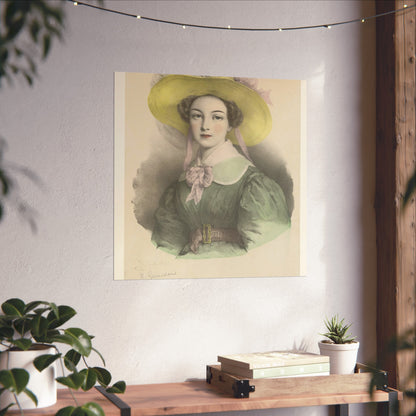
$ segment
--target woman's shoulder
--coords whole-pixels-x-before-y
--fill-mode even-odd
[[[254,166],[249,168],[244,178],[243,190],[242,195],[242,199],[246,202],[251,200],[256,201],[262,200],[266,201],[272,200],[287,207],[286,198],[282,189],[278,182],[266,175]]]
[[[246,185],[250,185],[250,183],[253,187],[260,188],[265,188],[269,189],[271,187],[276,187],[280,188],[280,185],[273,179],[268,176],[258,168],[252,164],[248,169],[244,179]]]
[[[233,184],[237,182],[245,175],[249,168],[254,166],[251,162],[244,157],[240,155],[236,155],[236,156],[223,161],[213,166],[213,178],[214,182],[224,185],[229,185]]]

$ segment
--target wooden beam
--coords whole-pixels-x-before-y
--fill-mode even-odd
[[[416,232],[415,227],[416,217],[415,202],[414,197],[403,210],[402,202],[407,182],[415,170],[416,148],[415,135],[416,125],[415,102],[415,30],[416,10],[412,7],[416,1],[376,1],[376,14],[404,8],[405,3],[411,9],[377,19],[377,46],[376,50],[377,68],[377,128],[376,151],[376,189],[375,208],[376,212],[378,281],[377,302],[377,348],[381,366],[389,372],[389,384],[400,389],[415,388],[415,378],[408,380],[408,374],[415,364],[415,350],[404,353],[389,353],[387,346],[389,341],[401,335],[410,328],[415,328],[416,322],[415,293],[416,249]],[[414,404],[405,402],[402,411],[407,415]]]
[[[376,223],[377,265],[377,353],[383,367],[389,374],[389,385],[396,386],[397,373],[395,356],[386,354],[386,342],[396,331],[397,312],[395,291],[396,283],[395,263],[396,243],[396,229],[394,200],[395,196],[395,180],[396,160],[394,156],[396,147],[395,140],[395,110],[396,106],[395,83],[395,54],[394,33],[395,27],[393,14],[377,19],[376,30],[376,65],[377,69],[376,90],[376,190],[375,201]],[[381,1],[376,3],[376,13],[380,14],[395,9],[395,1]]]

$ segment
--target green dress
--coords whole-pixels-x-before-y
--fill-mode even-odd
[[[189,199],[192,186],[187,183],[185,173],[166,190],[162,196],[155,214],[155,224],[152,235],[152,241],[159,248],[174,255],[189,258],[212,258],[238,256],[275,238],[290,227],[290,217],[283,192],[278,184],[266,176],[244,157],[227,141],[220,153],[211,155],[210,160],[206,160],[202,166],[207,166],[208,162],[212,167],[212,181],[203,189],[199,199]],[[230,229],[239,231],[240,242],[214,241],[210,243],[200,243],[196,253],[191,251],[190,233],[204,225],[208,225],[215,229]]]

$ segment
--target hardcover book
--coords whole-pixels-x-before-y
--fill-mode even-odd
[[[275,367],[279,367],[301,365],[323,363],[329,363],[329,357],[322,355],[298,351],[294,352],[290,351],[273,351],[269,352],[263,352],[239,354],[223,355],[218,356],[218,361],[222,364],[227,364],[247,369],[259,369]]]
[[[329,361],[324,363],[317,363],[300,365],[296,365],[273,367],[266,368],[248,369],[226,363],[221,364],[221,370],[231,374],[252,379],[265,378],[287,377],[296,376],[328,375],[329,375],[330,367]]]

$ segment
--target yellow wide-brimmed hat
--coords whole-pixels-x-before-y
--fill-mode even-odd
[[[247,146],[253,146],[265,139],[270,132],[272,125],[272,118],[267,104],[258,92],[233,78],[224,77],[175,75],[166,75],[152,87],[148,97],[148,106],[154,117],[161,122],[177,129],[186,136],[190,126],[180,116],[177,110],[177,106],[181,100],[191,95],[199,96],[204,95],[213,95],[225,100],[234,101],[243,113],[244,119],[239,129]],[[227,138],[237,145],[238,142],[233,129],[228,133]]]

